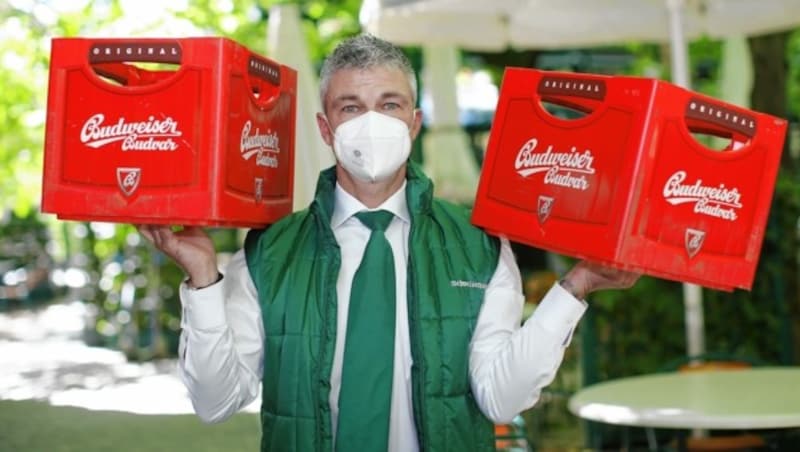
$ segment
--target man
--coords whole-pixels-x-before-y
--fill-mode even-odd
[[[199,417],[209,422],[221,421],[255,399],[262,383],[262,450],[386,450],[397,452],[424,450],[493,450],[493,423],[505,423],[535,403],[542,388],[551,382],[585,306],[581,299],[596,289],[630,287],[638,276],[580,262],[552,289],[521,328],[523,298],[519,271],[507,240],[495,240],[470,224],[466,210],[432,198],[432,185],[416,165],[408,162],[411,143],[420,130],[421,112],[415,108],[417,92],[413,70],[402,52],[387,42],[365,34],[342,42],[325,61],[321,75],[322,112],[316,116],[322,139],[333,148],[338,164],[320,174],[316,196],[307,209],[285,218],[264,231],[250,231],[243,250],[234,256],[223,276],[218,272],[212,242],[199,228],[189,228],[174,234],[168,227],[142,226],[139,230],[186,271],[188,278],[181,288],[183,310],[180,369]],[[359,270],[360,265],[380,253],[384,261]],[[384,216],[386,225],[373,226],[371,216]],[[371,286],[372,296],[361,296],[362,288]]]

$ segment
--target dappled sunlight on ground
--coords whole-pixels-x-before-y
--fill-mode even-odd
[[[194,413],[187,392],[177,375],[175,360],[163,360],[145,363],[131,363],[121,352],[97,347],[89,347],[81,340],[88,312],[82,303],[74,302],[69,304],[56,304],[41,308],[0,313],[0,400],[46,400],[55,405],[75,406],[95,410],[110,410],[144,414],[183,414]],[[245,409],[250,412],[258,412],[258,400]]]

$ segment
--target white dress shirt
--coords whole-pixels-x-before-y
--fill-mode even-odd
[[[557,284],[551,289],[528,320],[520,328],[524,301],[519,270],[508,241],[503,239],[497,268],[488,286],[470,345],[470,380],[477,403],[485,415],[495,423],[506,423],[537,402],[541,390],[553,380],[573,331],[585,309],[585,303],[573,297]],[[191,290],[184,283],[180,290],[183,307],[179,370],[198,415],[207,423],[226,419],[257,398],[263,367],[271,364],[263,362],[263,325],[255,287],[250,277],[242,250],[231,258],[221,282],[203,289]],[[392,452],[419,451],[413,416],[411,382],[411,355],[406,298],[406,271],[396,271],[396,319],[393,388],[388,450]],[[341,250],[341,267],[337,282],[337,331],[346,332],[351,283],[371,231],[352,215],[368,208],[337,185],[331,226]],[[395,216],[385,234],[393,250],[396,270],[407,269],[410,217],[406,203],[405,185],[377,209],[390,210]],[[332,432],[336,432],[345,334],[338,334],[334,351],[329,402],[332,416]]]

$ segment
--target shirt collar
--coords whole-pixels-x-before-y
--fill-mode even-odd
[[[361,202],[356,198],[344,190],[337,181],[334,193],[334,209],[331,220],[331,228],[336,229],[356,213],[366,210],[387,210],[391,212],[398,218],[410,224],[410,217],[405,192],[407,181],[404,181],[401,187],[383,203],[375,209],[369,209]]]

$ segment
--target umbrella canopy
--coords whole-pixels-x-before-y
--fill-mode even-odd
[[[668,42],[673,34],[669,26],[671,8],[680,7],[683,17],[682,32],[686,39],[694,39],[704,35],[713,38],[760,34],[793,27],[800,23],[800,2],[795,0],[494,0],[490,2],[483,0],[364,0],[360,18],[366,31],[401,45],[437,44],[442,45],[453,44],[464,49],[480,51],[500,51],[506,49],[592,47],[629,41],[644,42]]]

